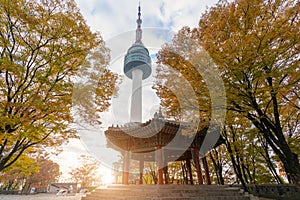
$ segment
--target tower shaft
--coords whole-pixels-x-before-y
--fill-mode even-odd
[[[142,83],[143,71],[139,69],[134,69],[132,72],[132,88],[131,105],[130,122],[142,122]]]

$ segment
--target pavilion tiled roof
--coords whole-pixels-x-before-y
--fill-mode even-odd
[[[160,146],[166,151],[168,156],[172,157],[177,156],[179,160],[185,159],[191,157],[190,149],[195,148],[200,149],[208,129],[208,123],[204,123],[197,124],[190,122],[180,122],[173,120],[168,120],[157,114],[155,114],[154,118],[144,123],[128,123],[122,126],[111,126],[104,132],[107,139],[107,146],[118,151],[129,151],[133,153],[131,157],[138,159],[150,160],[154,159],[154,155],[150,154],[155,151],[156,147]],[[215,146],[220,145],[223,141],[221,137],[220,137]],[[182,155],[178,157],[177,153]]]

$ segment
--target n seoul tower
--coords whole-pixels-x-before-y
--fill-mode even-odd
[[[141,26],[142,22],[141,17],[141,8],[139,4],[138,11],[138,17],[137,21],[136,38],[135,42],[128,50],[125,56],[124,61],[124,72],[126,76],[132,80],[132,88],[131,105],[130,118],[130,122],[142,122],[142,80],[148,78],[151,74],[151,60],[148,49],[143,45],[142,40],[142,31]]]

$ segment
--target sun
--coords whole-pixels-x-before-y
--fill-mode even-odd
[[[102,179],[102,183],[105,185],[112,184],[114,176],[113,178],[111,171],[112,170],[105,170],[105,172],[103,174]]]

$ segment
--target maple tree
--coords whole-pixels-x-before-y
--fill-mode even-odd
[[[100,163],[91,156],[83,155],[81,155],[78,160],[81,164],[80,166],[74,169],[70,172],[70,174],[73,180],[77,183],[79,183],[81,188],[84,188],[91,187],[93,183],[94,182],[100,177],[97,177],[97,171],[99,167]]]
[[[22,193],[29,193],[30,191],[30,186],[31,188],[33,184],[38,185],[39,188],[43,188],[45,189],[51,184],[49,183],[57,182],[61,174],[60,171],[59,165],[51,160],[50,159],[41,157],[36,159],[36,163],[38,164],[38,171],[32,173],[30,176],[26,177],[25,182]]]
[[[38,164],[35,159],[30,156],[29,154],[25,153],[23,153],[19,158],[13,165],[2,170],[0,178],[1,186],[2,189],[7,190],[18,190],[18,189],[23,187],[24,185],[24,181],[33,174],[33,173],[38,172],[39,168]]]
[[[300,166],[297,153],[295,146],[299,145],[299,83],[300,77],[299,58],[300,26],[299,13],[300,4],[299,1],[289,0],[278,1],[266,0],[258,0],[252,1],[238,0],[233,2],[221,1],[215,6],[209,9],[201,18],[199,25],[199,42],[209,54],[217,65],[220,67],[221,75],[225,83],[227,95],[228,109],[238,113],[251,121],[265,139],[282,163],[291,183],[300,184]]]
[[[104,46],[104,42],[102,44],[91,50],[85,59],[80,66],[75,80],[74,81],[73,93],[72,94],[73,115],[77,116],[75,120],[79,124],[83,126],[88,125],[94,125],[96,126],[101,124],[101,118],[100,113],[106,110],[110,105],[110,101],[113,95],[117,93],[116,84],[117,86],[122,78],[115,73],[110,71],[107,67],[109,63],[110,59],[110,53],[109,49]]]
[[[199,72],[199,68],[197,65],[202,66],[206,66],[210,65],[210,57],[202,51],[196,40],[192,39],[193,31],[188,27],[183,27],[174,37],[171,44],[165,44],[159,52],[157,57],[156,80],[153,89],[155,89],[157,94],[161,100],[161,105],[164,109],[164,114],[168,117],[173,117],[178,120],[191,121],[191,116],[198,120],[200,118],[201,121],[209,120],[211,113],[211,105],[209,92],[206,84],[202,76]],[[201,57],[203,60],[195,60],[196,57]]]
[[[4,169],[0,178],[1,188],[8,190],[20,190],[24,193],[30,193],[30,187],[34,184],[41,188],[46,189],[51,182],[56,182],[60,176],[59,165],[48,158],[47,154],[42,153],[37,151],[32,148],[27,149],[13,165]]]
[[[22,154],[26,149],[39,145],[40,148],[49,147],[55,148],[72,137],[77,137],[74,127],[70,126],[73,119],[71,114],[72,110],[78,118],[82,118],[86,123],[99,124],[99,113],[108,107],[110,98],[114,90],[114,86],[117,76],[109,71],[106,67],[109,59],[108,52],[100,35],[91,31],[73,0],[42,1],[34,0],[0,0],[0,131],[0,171],[12,165]],[[93,103],[78,101],[83,77],[87,80],[87,84],[93,83],[92,89],[84,93],[84,98]],[[73,89],[77,93],[73,96]],[[74,102],[74,109],[71,108]],[[95,112],[90,111],[95,108]]]

